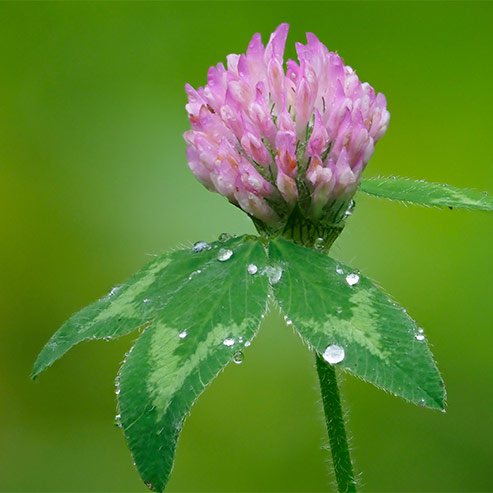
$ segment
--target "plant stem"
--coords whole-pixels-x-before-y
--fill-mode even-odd
[[[316,366],[320,384],[327,429],[328,433],[333,462],[334,470],[339,493],[356,493],[355,480],[351,461],[340,398],[335,367],[327,362],[316,352]]]

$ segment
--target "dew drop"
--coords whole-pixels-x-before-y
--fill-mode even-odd
[[[338,275],[342,275],[344,274],[344,270],[339,266],[336,267],[336,272]]]
[[[241,335],[238,340],[238,341],[240,344],[243,343],[243,338]]]
[[[242,351],[238,351],[233,357],[233,362],[236,364],[240,364],[243,362],[244,356]]]
[[[426,337],[422,334],[417,334],[416,336],[415,334],[415,339],[419,341],[423,341],[425,338]]]
[[[233,338],[226,338],[223,342],[224,345],[229,347],[234,345],[235,341],[235,339]]]
[[[256,274],[258,271],[258,267],[254,264],[249,264],[247,268],[248,273],[252,275]]]
[[[109,294],[109,296],[113,296],[114,295],[120,290],[121,286],[116,286],[112,288]]]
[[[147,299],[147,298],[143,300],[143,303],[147,303],[151,300],[149,299]]]
[[[121,414],[117,414],[115,417],[114,422],[115,426],[119,427],[120,428],[122,427],[121,418]]]
[[[145,482],[144,484],[150,489],[152,490],[153,488],[153,484],[149,482]]]
[[[225,261],[229,260],[232,256],[233,255],[233,251],[229,249],[225,249],[221,248],[218,253],[217,259],[222,262]]]
[[[277,284],[280,280],[283,272],[281,267],[279,266],[266,266],[264,270],[265,273],[269,279],[270,283],[273,285]]]
[[[184,339],[187,337],[187,331],[185,330],[179,333],[179,338]]]
[[[344,360],[345,356],[345,350],[341,346],[334,344],[327,346],[322,356],[323,356],[324,360],[331,364],[335,364],[340,362]]]
[[[319,238],[316,238],[313,245],[315,250],[320,251],[324,250],[325,246],[325,243],[323,238],[321,237],[317,237]]]
[[[195,271],[190,274],[188,279],[190,280],[195,276],[201,273],[201,270],[199,269]]]
[[[354,209],[355,205],[355,201],[353,200],[351,200],[345,213],[345,216],[346,218],[350,216],[352,213]]]
[[[419,334],[423,334],[424,330],[424,329],[420,327],[419,329],[418,327],[418,332]]]
[[[218,238],[219,241],[223,243],[231,239],[231,235],[227,233],[221,233]]]
[[[251,344],[251,342],[250,341],[246,341],[244,345],[245,347],[249,347]]]
[[[359,282],[360,278],[361,277],[357,274],[355,273],[351,273],[346,276],[346,280],[347,284],[351,287],[355,285]]]
[[[192,253],[199,253],[203,251],[208,250],[211,248],[209,244],[207,242],[203,241],[199,241],[195,243],[192,248]]]

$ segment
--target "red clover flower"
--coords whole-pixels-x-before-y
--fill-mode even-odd
[[[385,134],[390,118],[384,95],[376,92],[368,83],[361,83],[353,69],[345,64],[338,54],[329,51],[313,33],[307,33],[307,44],[295,43],[299,62],[289,59],[284,68],[284,51],[289,25],[284,23],[277,28],[264,49],[260,34],[254,34],[245,54],[227,56],[227,68],[221,63],[209,69],[207,84],[196,90],[187,84],[188,103],[186,107],[192,128],[185,133],[189,167],[200,182],[210,190],[218,192],[250,215],[259,229],[273,232],[284,231],[295,209],[298,219],[315,227],[317,236],[336,225],[343,219],[363,171],[374,151],[374,144]]]

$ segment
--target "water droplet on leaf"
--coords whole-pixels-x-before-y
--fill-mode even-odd
[[[346,280],[347,284],[351,287],[355,285],[359,282],[360,278],[361,277],[357,274],[355,273],[351,273],[346,276]]]
[[[224,243],[225,242],[231,239],[231,235],[227,233],[221,233],[218,238],[219,241]]]
[[[233,362],[236,364],[241,364],[243,361],[244,357],[243,352],[239,351],[233,356]]]
[[[334,344],[327,346],[322,356],[324,360],[331,364],[335,364],[341,362],[345,357],[345,350],[341,346]]]
[[[183,339],[187,337],[187,331],[185,330],[179,333],[179,338]]]
[[[338,275],[342,275],[344,274],[344,270],[339,266],[336,267],[336,272]]]
[[[423,341],[425,338],[426,337],[422,334],[417,334],[416,336],[415,334],[415,339],[419,341]]]
[[[244,345],[245,347],[249,347],[251,344],[251,342],[250,341],[246,341]]]
[[[268,277],[271,284],[273,285],[277,284],[280,280],[283,272],[281,267],[279,266],[269,266],[265,267],[264,272],[267,276]]]
[[[202,271],[199,269],[195,271],[190,274],[188,279],[190,280],[195,276],[201,273]]]
[[[122,286],[116,286],[112,288],[109,294],[109,296],[113,296],[114,295],[118,292],[121,287]]]
[[[203,241],[199,241],[195,243],[192,248],[192,253],[199,253],[203,251],[208,250],[211,248],[209,244],[207,242]]]
[[[254,264],[249,264],[247,268],[248,273],[252,275],[257,273],[258,269],[258,267]]]
[[[224,345],[229,347],[234,345],[235,341],[235,339],[233,338],[226,338],[223,342]]]
[[[220,261],[225,261],[229,260],[232,256],[233,255],[233,251],[229,249],[223,249],[223,248],[219,250],[217,259]]]

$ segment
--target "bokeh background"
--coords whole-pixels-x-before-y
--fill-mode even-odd
[[[493,191],[492,141],[493,79],[493,3],[321,2],[203,2],[170,3],[108,2],[0,3],[0,491],[147,491],[135,471],[121,431],[113,425],[115,411],[114,376],[135,335],[113,342],[82,343],[33,383],[29,376],[35,357],[50,335],[68,316],[127,278],[155,253],[199,240],[212,240],[223,231],[234,233],[254,232],[248,218],[220,197],[204,190],[187,169],[181,133],[187,129],[183,83],[204,84],[208,66],[224,60],[227,53],[243,53],[252,34],[259,31],[265,38],[282,20],[291,23],[288,55],[294,56],[294,43],[311,30],[387,98],[393,119],[368,168],[367,175],[394,174]],[[492,265],[493,215],[412,207],[358,196],[356,210],[344,234],[334,246],[333,255],[380,282],[425,328],[449,390],[447,414],[416,407],[349,376],[343,384],[356,463],[365,491],[491,491],[493,450]],[[229,365],[194,406],[182,434],[168,491],[329,491],[328,457],[313,358],[276,312],[270,313],[242,365]]]

